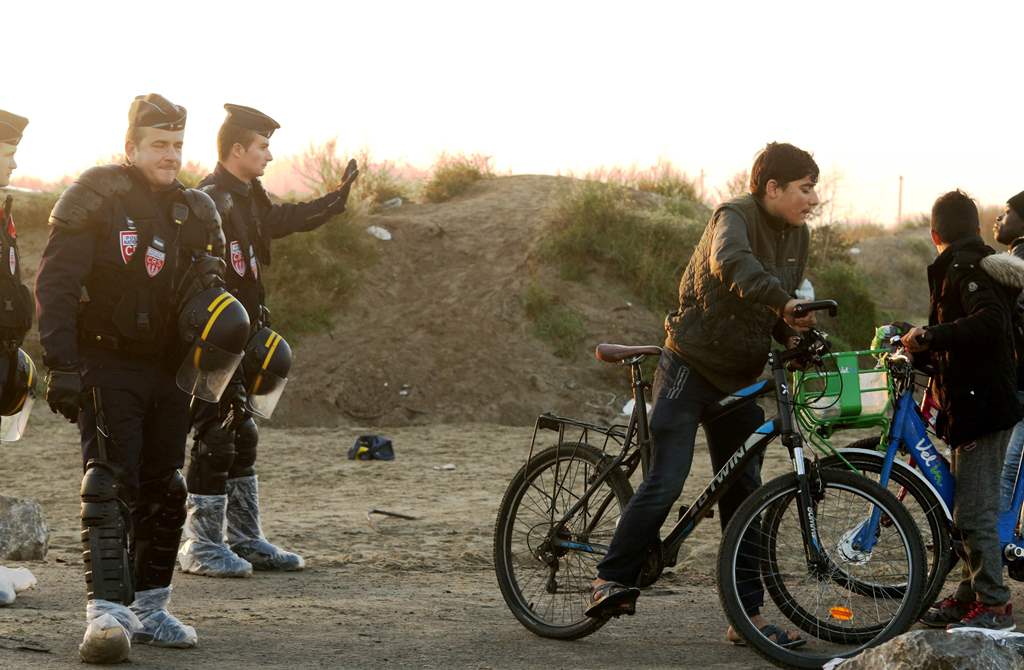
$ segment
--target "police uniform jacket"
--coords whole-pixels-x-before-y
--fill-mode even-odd
[[[88,169],[59,199],[51,215],[49,236],[38,271],[36,285],[36,305],[45,364],[52,369],[82,369],[82,365],[98,359],[121,361],[165,361],[172,367],[180,361],[169,355],[174,347],[176,327],[175,275],[187,267],[192,249],[201,249],[206,242],[204,225],[183,205],[183,187],[178,183],[163,191],[153,192],[140,172],[134,167],[110,165]]]
[[[201,182],[200,187],[212,196],[220,212],[226,240],[225,254],[227,287],[245,307],[254,330],[267,325],[261,309],[265,302],[265,289],[263,283],[263,269],[271,263],[270,241],[295,233],[314,230],[345,210],[345,198],[334,192],[309,202],[293,204],[273,204],[258,178],[249,183],[243,182],[218,163],[214,171]]]

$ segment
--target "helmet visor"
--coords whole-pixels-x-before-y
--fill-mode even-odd
[[[5,442],[14,442],[20,440],[24,433],[35,401],[35,392],[34,388],[30,388],[19,408],[14,414],[0,418],[0,441]]]
[[[247,407],[252,414],[264,419],[270,419],[279,401],[288,380],[278,376],[268,370],[263,370],[258,373],[247,394]]]
[[[217,403],[231,379],[243,357],[241,353],[237,354],[226,351],[207,341],[198,340],[191,349],[177,372],[176,381],[179,388],[186,393],[199,399],[212,403]]]

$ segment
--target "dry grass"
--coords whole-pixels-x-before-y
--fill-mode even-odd
[[[479,154],[466,155],[442,153],[437,159],[431,169],[431,176],[422,189],[423,196],[428,202],[437,203],[446,201],[463,193],[477,181],[494,175],[490,157]]]

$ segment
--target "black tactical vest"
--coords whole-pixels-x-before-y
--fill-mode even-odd
[[[137,355],[151,356],[164,352],[174,336],[175,316],[174,281],[180,223],[173,220],[170,193],[154,194],[135,180],[129,193],[110,197],[96,230],[93,270],[84,282],[78,325],[82,344]]]
[[[226,240],[225,261],[227,267],[225,278],[227,288],[245,307],[254,331],[267,325],[263,308],[265,304],[265,291],[262,274],[263,266],[269,263],[269,240],[265,239],[260,227],[259,196],[266,199],[266,210],[271,205],[262,189],[250,191],[250,197],[244,198],[227,189],[211,174],[202,183],[220,193],[229,195],[232,203],[230,212],[220,211]]]
[[[12,199],[9,195],[0,209],[0,349],[13,350],[20,346],[26,333],[31,327],[34,304],[30,291],[22,282],[21,276],[20,259],[16,241],[17,235],[12,212]]]

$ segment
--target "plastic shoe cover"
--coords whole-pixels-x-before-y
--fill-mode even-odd
[[[9,577],[3,574],[0,574],[0,606],[5,606],[14,603],[16,599],[16,592],[14,584]]]
[[[215,577],[248,577],[252,575],[253,567],[249,562],[235,554],[224,541],[224,524],[227,495],[203,495],[189,494],[187,501],[187,517],[183,531],[185,539],[178,552],[178,562],[182,572]]]
[[[16,599],[16,594],[28,589],[36,586],[37,581],[33,574],[26,568],[21,568],[11,569],[0,565],[0,606],[12,604]]]
[[[269,542],[264,535],[260,525],[258,486],[257,479],[255,475],[227,480],[227,538],[232,551],[248,561],[257,570],[295,571],[304,569],[305,564],[304,559],[297,554],[283,550]]]
[[[142,629],[142,625],[133,611],[121,604],[99,599],[88,601],[86,616],[88,626],[79,649],[80,657],[83,662],[97,664],[108,664],[119,663],[127,659],[130,653],[132,634]]]
[[[172,588],[169,586],[137,592],[130,609],[138,616],[143,628],[143,635],[137,636],[137,640],[154,646],[180,648],[191,648],[196,646],[198,640],[196,630],[191,626],[185,625],[167,610]]]

